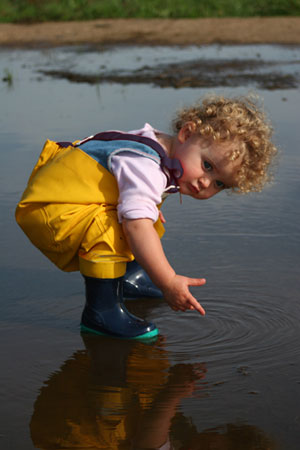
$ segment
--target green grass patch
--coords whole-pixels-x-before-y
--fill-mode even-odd
[[[9,69],[5,68],[3,73],[2,80],[3,82],[7,83],[8,88],[13,86],[13,75],[11,71]]]
[[[0,0],[0,22],[25,22],[30,23],[34,22],[51,21],[87,20],[101,18],[178,18],[235,17],[272,16],[300,16],[300,0],[193,0]]]

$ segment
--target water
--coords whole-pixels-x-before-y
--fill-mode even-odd
[[[157,448],[169,438],[175,449],[272,449],[295,450],[299,448],[300,426],[299,273],[300,212],[299,205],[299,88],[297,82],[299,70],[299,47],[241,46],[229,47],[210,46],[197,48],[72,48],[42,51],[0,50],[0,77],[8,72],[12,74],[12,83],[0,81],[0,129],[2,145],[0,154],[1,294],[1,381],[0,385],[1,413],[0,447],[4,450],[13,449],[103,448],[110,449]],[[184,197],[182,206],[177,196],[168,199],[163,209],[168,223],[163,245],[170,261],[179,274],[207,277],[207,286],[192,290],[208,313],[204,318],[194,313],[174,313],[160,300],[138,300],[127,305],[133,312],[156,323],[160,331],[159,341],[151,345],[91,337],[80,337],[79,323],[84,297],[82,281],[78,274],[64,274],[51,265],[27,240],[14,222],[14,210],[45,139],[63,140],[81,138],[98,131],[112,128],[126,130],[137,128],[147,121],[159,129],[168,130],[170,119],[176,109],[212,90],[204,87],[161,88],[150,82],[122,84],[114,82],[79,83],[40,74],[41,69],[94,75],[123,70],[130,73],[147,65],[152,67],[175,63],[179,64],[200,59],[207,62],[219,60],[231,62],[235,60],[272,62],[258,70],[269,76],[287,75],[293,78],[294,84],[261,87],[249,71],[250,86],[241,79],[234,87],[214,87],[213,92],[237,95],[255,87],[261,95],[276,130],[276,141],[282,150],[274,185],[260,194],[241,196],[222,194],[204,203]]]

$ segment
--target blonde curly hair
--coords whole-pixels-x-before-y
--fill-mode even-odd
[[[277,149],[271,140],[273,130],[262,109],[258,104],[258,99],[251,95],[234,98],[225,98],[221,96],[210,96],[190,107],[181,109],[173,121],[173,131],[177,132],[188,122],[194,123],[194,129],[201,137],[222,143],[234,143],[233,148],[228,156],[229,160],[235,160],[241,157],[241,164],[235,175],[235,182],[236,186],[231,188],[233,192],[244,193],[261,191],[265,184],[273,179],[271,169]]]

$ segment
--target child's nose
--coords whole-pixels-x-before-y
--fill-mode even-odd
[[[199,179],[201,180],[199,180],[202,187],[203,188],[208,188],[210,185],[211,181],[210,177],[206,176],[204,176]]]

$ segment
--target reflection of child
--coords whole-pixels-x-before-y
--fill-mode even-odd
[[[220,424],[214,415],[210,419],[212,428],[198,431],[195,420],[199,426],[203,415],[207,420],[207,410],[198,402],[198,408],[187,406],[188,416],[181,412],[181,404],[184,399],[207,397],[212,387],[206,379],[206,364],[200,363],[171,365],[163,341],[158,339],[154,345],[144,345],[139,342],[106,338],[99,340],[94,336],[83,334],[85,349],[76,352],[44,382],[35,401],[30,424],[30,433],[34,448],[47,449],[116,449],[205,450],[209,449],[230,450],[274,450],[278,447],[262,430],[254,426],[241,423],[228,423]]]
[[[276,149],[271,140],[271,129],[263,114],[249,98],[231,99],[215,97],[204,100],[201,104],[182,110],[174,121],[174,135],[165,134],[146,124],[142,129],[126,133],[115,131],[104,132],[75,143],[58,143],[47,141],[16,211],[16,220],[33,243],[53,262],[61,269],[67,271],[79,270],[85,278],[86,288],[86,303],[82,317],[82,330],[128,338],[141,338],[155,336],[158,332],[156,326],[129,314],[123,303],[122,285],[126,277],[126,263],[135,260],[143,267],[150,278],[137,266],[130,271],[138,292],[145,296],[145,289],[151,288],[151,280],[162,292],[164,298],[173,310],[196,310],[204,316],[205,311],[189,291],[189,285],[201,286],[205,283],[204,279],[194,279],[176,274],[166,259],[160,240],[164,218],[157,208],[167,193],[179,192],[200,200],[209,198],[225,189],[243,193],[260,190],[269,178],[268,170]]]

